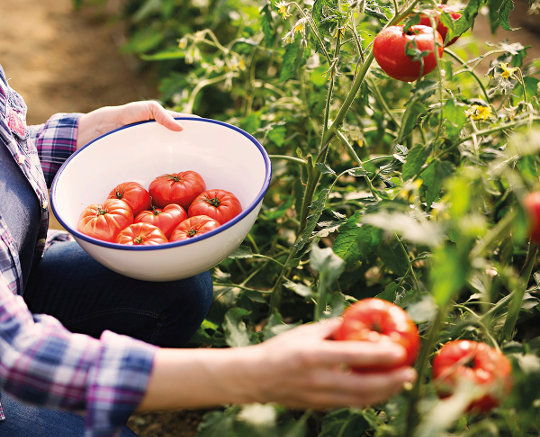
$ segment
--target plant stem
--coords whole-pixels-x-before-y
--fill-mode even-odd
[[[538,246],[530,242],[526,260],[522,269],[521,276],[520,286],[516,289],[509,308],[505,323],[502,329],[502,335],[501,337],[503,341],[507,341],[511,339],[514,331],[527,287],[538,253]]]

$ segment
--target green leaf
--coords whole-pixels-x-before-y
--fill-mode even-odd
[[[488,0],[489,15],[491,31],[494,33],[500,25],[504,29],[508,31],[516,30],[510,26],[509,19],[510,11],[514,10],[513,0]]]
[[[393,238],[389,241],[383,240],[379,247],[378,253],[385,266],[391,270],[395,274],[402,276],[406,274],[409,269],[410,261],[407,255],[403,250],[400,243],[397,238]]]
[[[480,9],[483,5],[485,0],[469,0],[465,8],[462,13],[462,15],[459,19],[455,21],[454,26],[454,31],[456,35],[461,35],[471,27],[474,23],[475,19],[478,14]]]
[[[423,144],[417,144],[408,152],[406,160],[402,168],[402,179],[406,181],[415,177],[419,173],[427,158],[426,150]]]
[[[332,411],[325,415],[322,423],[321,430],[317,437],[357,437],[362,435],[370,429],[370,426],[368,422],[365,418],[361,410],[343,409]]]
[[[296,283],[291,281],[288,281],[283,285],[287,288],[291,290],[300,296],[304,298],[317,296],[316,295],[316,293],[308,286],[304,284],[300,283]]]
[[[294,41],[286,46],[280,75],[280,81],[283,82],[287,81],[295,77],[299,68],[302,63],[304,54],[303,48],[301,42],[301,37],[297,36]]]
[[[320,282],[325,282],[320,286],[327,290],[339,277],[345,268],[345,263],[342,258],[335,254],[332,249],[328,247],[324,248],[320,248],[314,243],[310,255],[310,267],[319,273]]]
[[[325,208],[326,202],[328,198],[330,192],[330,188],[325,188],[320,191],[316,200],[309,206],[310,213],[307,218],[307,223],[305,228],[299,240],[296,244],[296,253],[298,254],[304,247],[310,239],[312,234],[316,227],[320,217]]]
[[[227,344],[231,347],[236,347],[247,346],[252,344],[248,328],[242,317],[248,316],[251,313],[247,310],[242,308],[236,308],[236,307],[228,310],[226,314],[223,327]]]
[[[436,304],[440,307],[444,306],[465,286],[470,266],[467,257],[463,256],[454,246],[444,246],[434,252],[432,268],[430,274],[433,298]]]
[[[341,18],[341,15],[338,8],[338,0],[315,0],[312,10],[312,16],[313,20],[317,26],[320,33],[324,36],[331,36],[332,29],[338,25]]]
[[[235,435],[234,430],[234,425],[237,406],[233,408],[229,408],[224,411],[212,411],[204,415],[204,417],[198,428],[198,437],[231,437]]]
[[[264,37],[265,44],[270,47],[272,44],[275,37],[274,30],[274,25],[271,8],[271,4],[267,3],[266,5],[262,7],[261,12],[261,25]]]
[[[453,99],[448,99],[445,103],[443,107],[443,117],[445,120],[446,131],[450,137],[456,137],[460,134],[461,130],[467,121],[467,117],[465,111],[465,105],[456,105]]]
[[[333,249],[336,254],[346,261],[347,264],[351,264],[360,260],[367,260],[371,254],[373,254],[380,243],[382,239],[382,231],[374,226],[364,224],[360,225],[359,221],[361,217],[361,212],[357,211],[354,215],[349,218],[346,223],[341,226],[333,245]]]
[[[228,257],[232,259],[242,259],[251,258],[253,257],[253,253],[251,249],[249,247],[245,246],[240,246],[232,252]]]
[[[273,142],[279,147],[283,146],[287,134],[286,127],[282,125],[274,125],[268,133],[268,139],[269,139]]]
[[[433,160],[421,174],[421,178],[423,181],[422,188],[425,193],[427,206],[430,207],[432,203],[440,198],[440,195],[442,184],[445,178],[452,174],[453,166],[448,161]]]

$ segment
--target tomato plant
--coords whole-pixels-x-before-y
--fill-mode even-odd
[[[192,202],[188,210],[188,216],[206,215],[218,221],[219,223],[224,224],[239,214],[242,210],[240,202],[234,194],[228,191],[220,189],[214,189],[205,191],[197,196]]]
[[[512,385],[511,378],[511,364],[504,354],[484,343],[467,340],[455,340],[444,344],[434,357],[432,370],[434,380],[439,396],[446,397],[454,393],[460,384],[470,391],[480,388],[480,394],[474,398],[468,406],[469,411],[487,412],[500,404],[501,400],[509,393]],[[471,384],[472,388],[466,384]]]
[[[203,215],[189,217],[175,227],[171,233],[169,240],[172,241],[179,241],[189,239],[208,232],[219,227],[220,223],[210,217]]]
[[[172,203],[167,205],[163,208],[158,208],[154,207],[151,209],[140,212],[135,218],[135,223],[142,222],[152,224],[160,228],[167,238],[169,237],[172,231],[179,223],[188,218],[186,211],[180,205]]]
[[[403,347],[406,353],[402,362],[391,367],[395,368],[412,365],[417,357],[420,345],[420,337],[416,325],[403,309],[391,302],[376,298],[367,298],[356,302],[347,308],[343,315],[342,323],[333,336],[335,340],[351,340],[375,342],[387,341],[395,343]],[[376,367],[354,368],[354,370],[359,372],[384,370],[384,368]]]
[[[178,204],[187,210],[193,199],[206,189],[206,185],[201,175],[194,171],[189,170],[176,173],[167,174],[159,176],[152,181],[149,186],[149,192],[152,199],[152,203],[159,208],[164,208],[167,204],[174,203]]]
[[[422,25],[415,25],[405,29],[403,25],[385,27],[376,37],[373,46],[373,52],[376,60],[380,67],[392,78],[407,82],[412,82],[436,69],[438,55],[439,59],[443,54],[443,40],[440,34],[430,27]],[[438,54],[434,53],[437,49]]]
[[[140,184],[136,182],[126,182],[118,184],[109,194],[107,198],[114,198],[124,200],[132,209],[134,216],[135,216],[141,211],[150,207],[151,201],[148,191]]]
[[[149,223],[141,222],[134,223],[126,227],[119,232],[116,238],[116,242],[120,244],[137,246],[135,245],[157,245],[169,242],[168,241],[164,233],[156,226]]]
[[[94,204],[90,205],[84,209],[80,216],[77,227],[79,231],[91,237],[106,241],[113,242],[120,231],[132,223],[134,219],[131,207],[123,200],[110,198],[104,201],[103,204]]]
[[[419,24],[424,25],[431,27],[432,25],[431,19],[433,19],[437,30],[441,36],[446,47],[454,44],[458,40],[459,36],[454,37],[448,41],[446,39],[448,32],[448,27],[443,23],[441,19],[441,15],[446,14],[454,21],[458,19],[462,16],[459,6],[455,5],[441,4],[443,5],[438,5],[436,10],[425,11],[428,13],[421,15]]]

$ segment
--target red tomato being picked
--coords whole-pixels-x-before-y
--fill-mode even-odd
[[[466,382],[471,383],[483,389],[483,393],[478,398],[474,399],[468,407],[468,411],[486,412],[497,406],[504,395],[509,393],[512,385],[511,376],[511,364],[504,354],[484,343],[466,340],[456,340],[445,343],[435,356],[432,365],[433,380],[439,397],[443,398],[451,395],[460,383]]]
[[[136,216],[142,210],[150,208],[151,202],[150,195],[146,189],[140,184],[136,182],[125,182],[118,185],[109,193],[108,198],[124,200],[132,209],[134,216]]]
[[[116,241],[118,243],[126,245],[157,245],[167,243],[168,240],[161,230],[156,226],[149,223],[139,222],[141,223],[133,223],[122,230],[118,235]]]
[[[446,37],[448,32],[448,28],[441,22],[441,13],[443,12],[449,15],[454,21],[460,18],[462,15],[458,6],[452,5],[443,4],[438,6],[436,11],[428,11],[433,15],[433,19],[436,25],[436,28],[445,43],[446,46],[449,46],[455,42],[456,42],[459,37],[460,36],[456,36],[450,40],[451,41],[446,42]],[[419,25],[425,25],[431,27],[431,21],[428,15],[421,14]]]
[[[179,204],[187,211],[192,201],[196,197],[206,189],[206,185],[201,175],[194,171],[185,171],[181,172],[162,175],[156,178],[150,183],[149,190],[153,204],[160,208],[164,208],[167,204],[174,203]]]
[[[188,218],[186,211],[179,204],[170,204],[162,208],[154,208],[140,212],[135,218],[135,223],[142,222],[152,224],[160,228],[167,238],[169,237],[172,231],[179,223]]]
[[[194,216],[187,219],[180,223],[172,232],[169,241],[176,241],[185,240],[210,231],[219,227],[220,223],[210,217],[203,215]]]
[[[78,221],[78,230],[83,233],[94,238],[111,242],[115,242],[118,233],[123,229],[133,223],[133,215],[131,207],[125,201],[117,199],[108,199],[102,204],[93,204],[84,209]]]
[[[531,241],[537,245],[540,245],[540,191],[530,193],[525,196],[523,204],[528,217],[529,223],[529,237]]]
[[[435,53],[435,45],[437,45],[439,59],[443,54],[443,40],[441,36],[438,32],[434,32],[431,27],[420,25],[411,26],[407,32],[404,32],[402,24],[385,28],[375,37],[373,48],[374,57],[381,68],[391,77],[395,79],[407,82],[412,82],[429,73],[436,68],[437,60]],[[413,60],[413,57],[407,54],[407,50],[417,50],[421,52],[429,53],[420,60]]]
[[[223,224],[230,220],[241,212],[242,208],[240,203],[236,196],[232,193],[221,189],[214,189],[205,191],[195,198],[188,209],[188,216],[206,215],[216,220],[221,224]]]
[[[342,323],[334,334],[334,340],[352,340],[373,342],[388,341],[398,344],[405,349],[406,354],[402,362],[386,367],[377,366],[359,367],[352,369],[357,372],[380,371],[412,365],[416,359],[420,345],[420,337],[415,323],[402,308],[390,302],[377,298],[368,298],[357,301],[347,308],[343,314]]]

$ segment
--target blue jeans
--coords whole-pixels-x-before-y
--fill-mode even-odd
[[[186,279],[168,282],[149,282],[132,279],[111,271],[94,260],[76,242],[57,242],[49,248],[40,262],[33,268],[23,296],[32,313],[47,313],[57,318],[71,331],[97,337],[106,329],[133,337],[163,347],[185,347],[208,313],[212,299],[212,284],[210,274],[206,272]],[[7,419],[5,423],[0,422],[0,436],[40,436],[79,435],[77,427],[73,433],[47,432],[51,428],[42,426],[51,416],[64,415],[63,420],[53,419],[58,423],[72,423],[76,428],[81,418],[71,414],[35,408],[29,409],[10,399],[12,413],[7,409]],[[40,427],[40,433],[33,434],[23,427],[17,435],[12,427],[18,427],[19,422],[21,427],[33,424]],[[28,421],[10,419],[10,415],[17,416],[30,414]],[[44,418],[39,425],[32,419],[37,415]]]

